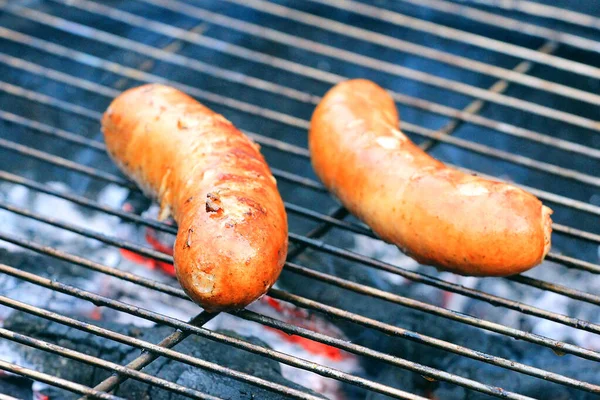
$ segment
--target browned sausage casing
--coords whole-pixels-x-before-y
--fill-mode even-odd
[[[278,278],[287,254],[287,220],[285,210],[274,179],[257,146],[227,120],[176,89],[162,85],[147,85],[125,91],[114,100],[104,115],[102,125],[109,154],[119,167],[141,187],[146,194],[158,200],[161,206],[161,219],[171,214],[179,225],[174,250],[174,257],[177,276],[182,287],[190,297],[208,311],[235,309],[244,307],[265,293]]]
[[[550,248],[551,224],[550,215],[552,211],[532,195],[512,185],[488,180],[453,169],[432,158],[413,143],[399,130],[399,119],[393,99],[384,89],[367,80],[351,80],[337,85],[327,93],[314,112],[311,123],[309,143],[313,167],[328,189],[335,194],[348,209],[372,228],[374,232],[386,241],[392,243],[419,262],[443,268],[460,274],[480,276],[506,276],[524,271],[540,263]]]

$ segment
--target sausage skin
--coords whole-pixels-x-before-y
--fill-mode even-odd
[[[484,276],[507,276],[530,269],[542,261],[550,248],[551,232],[551,209],[545,206],[534,196],[512,185],[485,179],[465,173],[449,167],[431,157],[408,139],[399,129],[399,118],[393,99],[384,89],[367,80],[350,80],[336,85],[323,98],[312,116],[309,138],[310,155],[314,170],[325,185],[347,209],[371,227],[373,231],[385,241],[395,244],[405,253],[421,263],[431,265],[463,275]]]
[[[125,91],[113,101],[103,116],[102,126],[108,151],[115,163],[151,197],[159,202],[161,209],[159,219],[166,219],[170,213],[178,224],[178,232],[174,246],[174,259],[177,278],[186,293],[206,310],[211,312],[242,308],[264,294],[276,281],[282,269],[287,253],[287,216],[273,176],[255,144],[227,120],[178,90],[164,85],[150,84]]]

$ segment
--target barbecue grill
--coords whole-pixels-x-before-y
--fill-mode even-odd
[[[600,176],[600,4],[562,1],[552,6],[530,1],[356,0],[312,0],[301,2],[278,0],[178,0],[94,1],[90,0],[0,1],[0,152],[0,244],[10,249],[0,253],[0,303],[4,316],[17,314],[43,322],[36,333],[31,322],[20,325],[7,318],[0,330],[0,369],[39,382],[92,399],[141,398],[126,385],[141,381],[148,399],[168,395],[202,399],[279,397],[313,399],[326,395],[341,398],[578,398],[591,398],[600,392],[600,321],[598,307]],[[268,294],[268,300],[299,313],[293,321],[255,307],[221,316],[198,311],[172,278],[160,271],[123,268],[124,263],[170,266],[173,258],[148,238],[148,232],[169,243],[177,228],[154,218],[135,185],[120,174],[106,156],[99,129],[100,114],[123,89],[147,82],[161,82],[177,87],[221,113],[260,144],[278,182],[290,219],[290,250],[281,280]],[[545,264],[523,275],[490,279],[460,277],[417,264],[385,244],[330,197],[311,171],[306,136],[311,112],[329,86],[352,76],[373,79],[388,89],[399,106],[403,131],[434,156],[465,170],[520,185],[554,209],[553,246]],[[273,348],[244,334],[246,328],[230,332],[237,322],[321,346],[355,364],[329,363],[311,354]],[[210,359],[187,351],[186,342],[240,351],[246,357],[286,367],[285,379],[279,379],[236,361]],[[63,337],[47,335],[49,327],[66,327],[113,344],[131,356],[116,363],[104,352],[84,352]],[[164,374],[168,362],[236,383],[226,396],[193,380]],[[87,316],[70,304],[86,304],[85,309],[113,315],[112,321],[134,321],[162,338],[154,341]],[[55,355],[53,368],[38,368],[31,358],[10,359],[8,348]],[[128,287],[160,302],[129,301],[92,283],[94,276],[124,292]],[[300,373],[338,385],[335,393],[306,389]],[[103,373],[77,381],[64,365],[90,366]],[[0,378],[0,399],[18,395]],[[323,329],[303,322],[314,317],[331,328]],[[49,300],[41,304],[30,293],[47,293]]]

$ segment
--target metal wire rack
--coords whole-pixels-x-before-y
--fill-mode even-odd
[[[303,8],[265,0],[225,0],[222,4],[234,5],[266,20],[277,18],[307,37],[251,22],[200,1],[137,0],[131,3],[154,10],[145,17],[113,2],[103,3],[87,0],[54,0],[42,2],[0,2],[1,12],[19,22],[0,26],[0,40],[25,52],[42,54],[33,61],[0,51],[0,64],[14,73],[54,82],[61,90],[82,90],[93,102],[92,108],[45,94],[3,79],[0,85],[3,95],[46,108],[65,118],[73,117],[97,124],[104,106],[122,90],[122,82],[162,82],[178,87],[201,101],[296,131],[306,131],[309,125],[302,111],[317,104],[320,96],[284,79],[317,82],[323,89],[346,78],[343,68],[328,70],[268,53],[270,44],[308,53],[314,60],[319,58],[408,81],[468,99],[465,107],[457,107],[389,89],[398,104],[444,121],[440,128],[403,121],[403,130],[418,140],[422,148],[431,152],[441,144],[545,174],[548,178],[599,189],[600,179],[593,171],[563,166],[452,134],[464,125],[471,125],[591,162],[600,160],[600,152],[588,138],[600,133],[600,120],[514,96],[513,85],[564,98],[599,109],[600,66],[577,61],[558,54],[565,47],[593,53],[600,52],[600,40],[560,31],[498,14],[496,7],[513,8],[527,15],[549,18],[588,29],[600,29],[598,18],[531,2],[475,1],[488,6],[488,10],[442,0],[382,2],[376,6],[352,0],[309,0]],[[30,273],[1,263],[1,273],[106,307],[176,329],[157,345],[0,295],[0,304],[143,350],[141,356],[124,366],[0,327],[2,338],[107,370],[114,375],[91,388],[0,360],[1,369],[93,398],[116,399],[110,392],[127,379],[138,380],[190,398],[211,399],[215,397],[141,371],[157,358],[166,358],[221,374],[292,398],[313,399],[315,395],[204,360],[172,349],[193,334],[374,392],[401,399],[424,399],[419,395],[202,327],[216,315],[201,313],[188,322]],[[377,239],[364,224],[345,219],[347,211],[335,206],[329,214],[296,203],[294,198],[284,199],[287,212],[318,224],[308,233],[290,232],[291,249],[285,270],[313,280],[317,285],[327,285],[521,340],[600,363],[599,351],[515,328],[359,283],[293,261],[306,249],[420,283],[593,334],[600,333],[600,324],[516,301],[362,255],[322,239],[331,228]],[[600,393],[598,385],[428,336],[279,289],[271,289],[269,296],[327,316],[505,369],[507,373],[524,374],[586,392]],[[428,379],[443,381],[495,397],[514,399],[532,398],[497,387],[493,382],[480,382],[243,309],[232,315],[420,374]],[[2,241],[182,299],[188,299],[180,288],[139,276],[30,240],[0,231]],[[383,23],[506,56],[507,61],[494,64],[370,30],[337,17],[334,10],[373,22]],[[39,164],[62,168],[80,176],[138,191],[130,181],[103,168],[64,158],[16,141],[0,138],[0,148],[6,154],[18,154]],[[110,207],[77,193],[60,191],[45,183],[8,171],[0,171],[0,180],[73,202],[78,205],[167,233],[177,233],[173,226],[130,212]],[[0,209],[170,264],[172,257],[157,250],[37,213],[23,206],[0,200]],[[68,143],[103,155],[105,149],[102,143],[64,128],[60,118],[53,124],[0,109],[5,128],[17,127],[46,136],[44,140]],[[534,48],[488,37],[398,11],[400,2],[441,15],[452,15],[528,38],[542,39]],[[420,58],[458,71],[457,75],[441,76],[338,46],[337,37]],[[543,185],[520,185],[560,211],[581,213],[597,220],[600,207]],[[540,119],[562,124],[578,134],[566,139],[538,129],[479,113],[487,103]],[[189,71],[230,85],[239,91],[254,90],[266,99],[280,99],[290,105],[267,107],[229,94],[177,79],[179,71]],[[520,274],[504,279],[600,306],[600,295]],[[302,140],[282,140],[245,130],[257,143],[308,165],[309,154]],[[168,40],[167,47],[112,33],[103,27],[85,25],[85,16],[95,16]],[[327,192],[321,184],[307,175],[285,170],[285,165],[271,164],[277,180],[316,194]],[[600,235],[587,225],[585,230],[555,222],[554,233],[584,244],[600,245]],[[124,80],[108,86],[107,79],[92,80],[62,71],[47,59],[57,59]],[[220,33],[210,36],[153,18],[160,11],[212,26]],[[589,274],[600,273],[600,264],[551,251],[546,259]],[[234,58],[237,64],[222,67],[178,52],[185,45]],[[590,84],[570,85],[529,74],[536,65],[584,78]],[[94,51],[93,44],[103,44],[117,54],[129,53],[165,67],[157,71]],[[279,71],[274,81],[255,75],[246,63]],[[35,25],[69,37],[70,42],[35,36]],[[311,38],[306,29],[319,29],[336,38],[330,44]],[[228,35],[242,35],[255,43],[246,47],[227,41]],[[472,74],[484,75],[492,84],[482,88],[466,78]],[[319,6],[330,12],[312,13]],[[587,137],[583,145],[577,135]]]

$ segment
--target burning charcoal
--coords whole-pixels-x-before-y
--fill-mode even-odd
[[[457,322],[399,306],[391,306],[387,302],[341,289],[325,284],[316,285],[313,280],[286,271],[280,280],[281,286],[293,293],[425,335],[437,338],[469,348],[591,383],[600,384],[600,365],[571,355],[559,356],[549,349],[526,342],[495,334]],[[545,381],[404,339],[400,339],[339,319],[334,322],[352,342],[457,375],[536,398],[569,399],[583,400],[595,398],[592,394]],[[325,257],[321,253],[314,257],[310,251],[297,258],[299,263],[349,280],[384,289],[393,293],[427,303],[443,305],[445,296],[433,297],[421,291],[422,285],[411,284],[404,280],[397,282],[385,279],[388,274],[376,272],[371,268],[353,264],[348,261]],[[490,397],[452,384],[427,380],[420,375],[366,358],[360,358],[365,377],[405,390],[438,399],[482,399]],[[364,398],[367,393],[353,387],[345,386],[349,398]],[[381,395],[368,393],[370,400],[388,398]],[[562,337],[565,342],[574,342],[574,337]]]
[[[47,256],[39,256],[29,252],[13,252],[0,248],[0,262],[14,267],[20,270],[32,273],[42,277],[85,288],[92,284],[97,273],[67,262],[63,262]],[[0,274],[0,295],[41,307],[49,307],[58,312],[67,312],[71,315],[87,315],[96,307],[91,304],[70,296],[35,285],[8,275]],[[0,321],[8,316],[11,309],[0,307]]]
[[[0,394],[3,394],[17,398],[24,399],[31,399],[34,395],[32,389],[33,382],[31,380],[15,375],[10,375],[4,371],[0,371]]]
[[[19,312],[14,312],[4,323],[5,328],[109,361],[125,365],[141,354],[139,350],[84,332]],[[239,381],[165,358],[160,358],[144,369],[146,373],[189,387],[227,399],[279,399],[281,396]],[[283,378],[278,362],[228,346],[194,336],[191,336],[175,347],[175,350],[211,362],[226,366],[273,382],[304,391],[308,390]],[[23,365],[28,366],[37,370],[92,387],[111,374],[107,371],[10,342],[8,346],[9,354],[15,354]],[[133,399],[150,399],[154,400],[183,398],[158,388],[133,380],[127,380],[116,390],[114,394]],[[133,337],[156,344],[174,331],[171,327],[159,326],[147,329],[111,323],[102,323],[102,327]],[[51,389],[55,399],[69,399],[79,397],[56,389]],[[230,332],[225,332],[229,335],[263,346],[262,342],[255,338],[245,338]],[[0,388],[5,384],[0,378]]]

